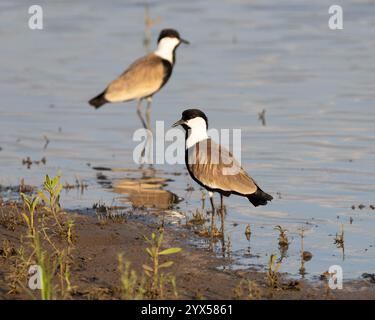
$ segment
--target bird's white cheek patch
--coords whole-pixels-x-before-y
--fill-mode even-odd
[[[206,131],[207,129],[205,120],[201,117],[197,117],[186,121],[186,123],[192,130],[197,129],[204,130]]]
[[[157,50],[154,53],[163,59],[168,60],[169,62],[173,64],[174,63],[173,58],[173,52],[175,48],[179,43],[179,39],[167,37],[160,40]]]

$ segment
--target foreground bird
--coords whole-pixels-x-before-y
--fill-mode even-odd
[[[244,170],[238,162],[229,151],[209,138],[207,134],[208,124],[208,120],[205,114],[201,111],[197,109],[187,109],[182,114],[182,118],[173,125],[173,127],[180,125],[186,130],[185,143],[185,162],[189,173],[193,180],[206,189],[209,193],[212,209],[211,232],[214,233],[214,219],[215,209],[213,201],[213,192],[220,192],[221,200],[221,228],[222,236],[224,233],[224,221],[223,196],[228,196],[233,194],[245,197],[255,206],[265,205],[274,198],[262,190],[257,184]]]
[[[118,78],[111,82],[103,92],[89,101],[89,104],[97,109],[106,103],[125,102],[133,100],[138,100],[137,109],[137,113],[144,127],[150,130],[150,110],[153,95],[161,89],[166,83],[170,77],[175,63],[175,52],[178,46],[182,43],[190,44],[189,42],[181,38],[178,32],[173,29],[165,29],[160,32],[157,49],[153,52],[133,62]],[[141,103],[144,98],[148,101],[146,112],[147,124],[142,115]]]

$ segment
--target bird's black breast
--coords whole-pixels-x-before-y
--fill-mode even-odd
[[[195,149],[193,145],[192,147],[185,149],[185,161],[186,167],[192,179],[201,186],[207,190],[213,192],[218,190],[216,190],[206,185],[196,177],[194,173],[191,169],[189,161],[189,152],[195,152]],[[185,140],[187,139],[188,133],[186,132]]]
[[[210,191],[212,190],[208,187],[209,186],[204,185],[201,181],[196,178],[194,174],[191,170],[189,163],[189,149],[186,149],[185,152],[185,161],[186,167],[188,171],[189,174],[193,180],[201,186],[205,188]]]
[[[160,88],[162,88],[166,83],[169,79],[172,73],[173,68],[173,64],[171,63],[167,60],[166,59],[162,59],[162,61],[164,72],[163,80],[161,85]]]

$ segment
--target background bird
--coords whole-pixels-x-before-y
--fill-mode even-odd
[[[186,139],[185,162],[189,173],[193,180],[210,192],[209,193],[212,210],[211,233],[213,233],[215,228],[214,218],[215,212],[215,208],[213,200],[213,193],[218,192],[221,197],[221,206],[220,210],[221,218],[221,232],[224,236],[224,221],[223,196],[229,196],[233,194],[245,197],[256,207],[260,205],[265,205],[274,198],[262,190],[258,185],[244,170],[239,163],[228,150],[213,141],[207,134],[208,124],[208,120],[205,114],[201,110],[195,109],[187,109],[182,114],[182,118],[173,125],[174,127],[180,125],[186,130]]]
[[[165,29],[160,32],[157,49],[153,52],[135,61],[116,79],[111,82],[104,91],[89,101],[89,104],[96,108],[96,109],[107,103],[124,102],[133,100],[137,100],[137,113],[142,123],[143,127],[151,130],[150,121],[150,110],[153,95],[161,89],[166,83],[170,77],[175,63],[175,52],[178,46],[182,43],[190,44],[187,40],[182,39],[177,31],[173,29]],[[141,105],[142,99],[147,99],[146,122],[142,114]]]

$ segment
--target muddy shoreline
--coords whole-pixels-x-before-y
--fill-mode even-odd
[[[327,281],[313,282],[302,280],[292,281],[285,275],[280,275],[280,282],[283,288],[273,289],[269,287],[266,273],[253,270],[238,270],[234,271],[229,269],[220,270],[218,267],[223,265],[223,260],[207,250],[198,249],[189,245],[189,240],[196,236],[191,230],[184,228],[177,228],[164,224],[164,237],[163,248],[178,247],[183,249],[173,257],[174,265],[167,271],[175,276],[178,296],[169,298],[186,299],[375,299],[375,285],[367,280],[344,281],[344,289],[332,291],[328,288]],[[74,248],[72,252],[71,281],[74,290],[68,299],[120,299],[119,289],[120,283],[120,276],[118,270],[118,254],[123,253],[125,259],[131,263],[132,268],[138,272],[142,271],[142,266],[147,260],[146,247],[148,246],[144,238],[161,227],[160,223],[145,220],[133,214],[122,219],[99,221],[97,217],[75,213],[67,213],[70,219],[74,219],[75,229],[75,237]],[[0,212],[0,241],[2,245],[0,261],[0,299],[40,299],[39,291],[21,290],[15,293],[9,293],[9,275],[14,269],[15,261],[12,257],[20,246],[22,236],[27,228],[20,222],[13,226],[7,225],[7,218],[22,211],[21,207],[12,203],[2,202]]]

